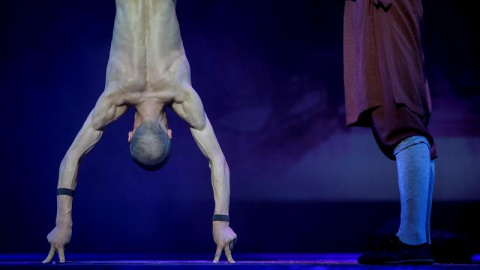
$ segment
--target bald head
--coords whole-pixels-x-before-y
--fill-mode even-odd
[[[142,168],[149,171],[154,171],[159,169],[165,165],[168,160],[170,152],[170,140],[165,130],[157,123],[153,121],[148,121],[142,123],[133,134],[130,146],[130,151],[133,161]]]

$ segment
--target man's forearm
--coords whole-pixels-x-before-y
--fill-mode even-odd
[[[59,172],[59,176],[57,188],[64,188],[74,190],[76,186],[76,180],[78,171],[78,167],[80,158],[78,155],[74,155],[71,150],[69,150],[62,161],[60,167]]]
[[[224,158],[220,158],[215,160],[211,161],[212,182],[213,192],[214,192],[215,208],[214,214],[218,214],[229,215],[230,190],[230,174],[228,164]]]

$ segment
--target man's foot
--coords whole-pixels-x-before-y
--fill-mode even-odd
[[[401,242],[397,236],[396,236],[385,239],[382,243],[380,249],[377,251],[364,252],[358,259],[358,264],[374,265],[397,264],[424,265],[433,264],[434,260],[431,251],[431,245],[427,243],[416,245],[409,245]]]

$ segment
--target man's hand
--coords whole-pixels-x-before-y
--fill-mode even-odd
[[[229,263],[235,263],[232,256],[231,251],[237,239],[237,235],[234,232],[229,226],[229,222],[217,221],[213,221],[213,234],[214,240],[217,246],[215,257],[213,261],[214,263],[218,263],[222,253],[223,249]]]
[[[47,236],[48,241],[51,245],[49,253],[43,263],[49,263],[55,255],[55,252],[58,252],[60,262],[63,263],[65,262],[64,247],[67,243],[69,243],[71,238],[72,232],[72,226],[61,226],[57,225]]]

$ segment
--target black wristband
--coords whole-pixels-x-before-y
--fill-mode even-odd
[[[214,214],[212,220],[213,221],[222,221],[227,222],[231,221],[229,219],[229,215],[226,215]]]
[[[57,191],[57,196],[60,195],[66,195],[72,197],[74,197],[74,190],[65,188],[58,188]]]

